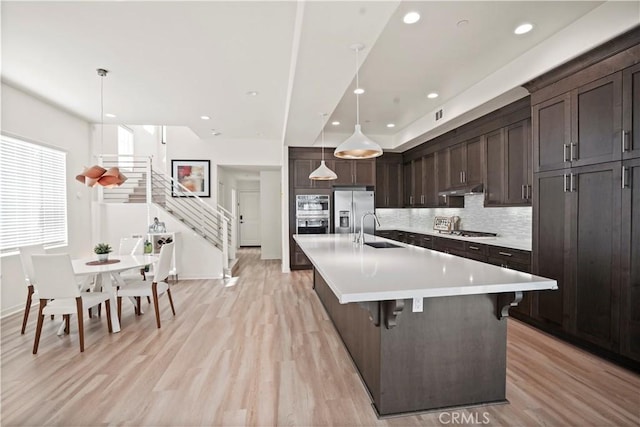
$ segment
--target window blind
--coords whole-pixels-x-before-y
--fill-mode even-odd
[[[2,135],[0,141],[0,255],[13,253],[21,246],[36,244],[43,244],[47,246],[67,245],[67,225],[66,168],[66,153],[62,151]]]

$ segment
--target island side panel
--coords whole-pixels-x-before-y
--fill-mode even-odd
[[[314,274],[315,290],[319,298],[342,339],[356,366],[375,404],[379,400],[380,392],[380,328],[374,326],[369,319],[369,312],[354,303],[341,305],[335,295],[314,267]]]
[[[375,403],[380,414],[385,415],[439,408],[505,401],[506,365],[506,320],[497,320],[497,294],[452,297],[424,298],[423,312],[411,312],[412,300],[405,300],[405,308],[398,318],[398,325],[391,329],[381,328],[381,360],[380,399]]]

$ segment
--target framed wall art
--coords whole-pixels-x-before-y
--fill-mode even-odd
[[[172,193],[172,197],[190,197],[194,196],[203,197],[210,197],[210,160],[171,160],[172,170],[172,178],[181,185],[174,185]]]

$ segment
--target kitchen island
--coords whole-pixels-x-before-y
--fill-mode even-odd
[[[314,288],[349,352],[369,392],[375,408],[380,416],[454,407],[505,402],[506,366],[506,319],[509,307],[521,301],[523,291],[557,289],[557,281],[462,258],[365,234],[366,242],[388,242],[399,247],[378,248],[352,243],[352,235],[295,235],[294,239],[314,266]]]

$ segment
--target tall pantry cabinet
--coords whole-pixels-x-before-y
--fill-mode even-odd
[[[554,292],[539,292],[533,298],[531,316],[533,322],[550,331],[635,366],[640,362],[640,212],[640,65],[640,30],[637,29],[527,84],[532,95],[533,181],[533,273],[558,280],[559,290]]]

